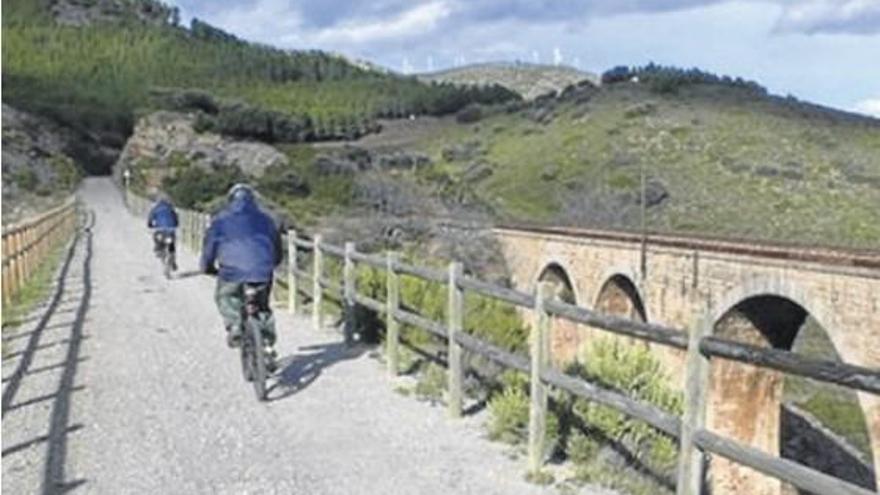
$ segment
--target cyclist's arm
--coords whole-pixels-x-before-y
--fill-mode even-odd
[[[200,270],[204,273],[212,273],[216,272],[215,264],[219,242],[218,235],[218,226],[216,222],[212,222],[205,234],[200,262]]]
[[[273,241],[275,249],[275,265],[276,267],[280,265],[283,259],[283,248],[280,230],[276,228],[274,232],[274,236]]]

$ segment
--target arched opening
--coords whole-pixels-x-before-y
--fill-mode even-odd
[[[557,318],[554,318],[551,324],[550,335],[551,358],[554,363],[561,366],[571,362],[576,358],[576,353],[583,339],[580,329],[574,322]],[[551,263],[542,270],[537,280],[549,284],[553,299],[570,304],[577,304],[573,283],[565,269],[557,263]]]
[[[856,393],[843,387],[787,376],[781,372],[716,358],[712,360],[709,407],[707,421],[711,430],[768,453],[791,459],[826,473],[873,490],[875,484],[868,427]],[[840,361],[839,356],[826,331],[807,309],[787,298],[774,295],[759,295],[746,298],[732,307],[715,323],[714,334],[719,337],[758,346],[785,349],[823,359]],[[746,493],[758,495],[809,494],[716,455],[711,462],[709,474],[713,494]]]
[[[596,311],[606,314],[613,315],[645,322],[647,318],[645,308],[641,297],[635,285],[626,275],[616,274],[604,283],[599,293],[595,306]]]

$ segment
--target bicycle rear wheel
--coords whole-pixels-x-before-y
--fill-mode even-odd
[[[171,254],[166,247],[164,253],[162,257],[163,269],[164,275],[166,279],[170,279],[172,271],[171,268]]]
[[[253,345],[249,335],[246,334],[241,337],[240,348],[240,357],[243,376],[244,380],[248,382],[253,381],[254,374],[253,367],[254,362],[252,349]]]
[[[253,346],[251,355],[252,359],[252,382],[256,396],[259,402],[266,399],[266,384],[268,377],[265,354],[263,344],[261,330],[261,323],[254,317],[248,319],[247,324],[248,339],[252,342]]]

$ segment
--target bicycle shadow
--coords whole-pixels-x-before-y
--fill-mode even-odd
[[[272,376],[277,380],[267,389],[268,402],[281,400],[300,392],[309,386],[320,376],[324,369],[344,361],[356,359],[369,350],[369,346],[363,345],[346,346],[345,342],[330,342],[299,347],[298,352],[292,355],[282,358],[279,362],[279,370]],[[280,394],[273,397],[272,393],[280,389]]]

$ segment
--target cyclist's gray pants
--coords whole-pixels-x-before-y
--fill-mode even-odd
[[[215,299],[219,312],[223,318],[226,329],[235,333],[240,333],[242,326],[242,307],[244,303],[244,283],[224,281],[218,278],[215,293]],[[264,325],[263,337],[268,345],[273,345],[276,339],[274,315],[270,314],[268,325]],[[266,290],[261,295],[265,298],[261,303],[268,307],[270,299],[271,283],[269,283]]]

